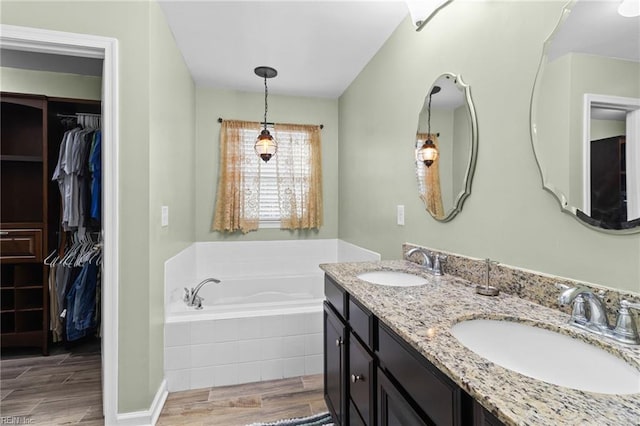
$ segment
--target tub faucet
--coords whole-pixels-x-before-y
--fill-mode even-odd
[[[222,282],[218,279],[214,278],[207,278],[199,283],[195,288],[188,289],[184,287],[185,293],[183,300],[186,302],[187,306],[194,307],[197,309],[202,309],[202,301],[205,299],[197,295],[199,291],[205,284],[211,282],[218,283]]]
[[[575,287],[559,286],[562,291],[558,299],[559,305],[568,305],[575,301],[572,316],[570,322],[576,325],[601,333],[608,332],[610,328],[606,312],[606,307],[601,298],[588,288],[579,286]],[[585,300],[589,307],[589,318],[585,316],[584,305]]]

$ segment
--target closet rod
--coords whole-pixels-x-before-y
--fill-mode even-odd
[[[89,113],[77,113],[73,114],[56,114],[57,117],[62,118],[76,118],[79,116],[90,116],[101,117],[101,114]]]
[[[271,122],[260,122],[260,124],[264,124],[272,126],[273,126],[277,123]],[[219,122],[217,123],[221,123],[225,120],[223,118],[219,117],[217,121]],[[323,129],[325,125],[321,124],[319,125],[320,129]]]

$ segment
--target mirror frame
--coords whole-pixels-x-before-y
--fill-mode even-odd
[[[553,40],[564,24],[571,12],[571,10],[578,0],[569,0],[563,7],[559,20],[555,27],[543,43],[542,53],[538,68],[536,73],[530,101],[530,138],[535,160],[542,182],[542,188],[553,196],[558,202],[563,213],[567,213],[587,228],[601,232],[614,235],[620,235],[640,233],[640,226],[620,229],[603,228],[589,217],[582,213],[578,207],[570,205],[566,195],[547,181],[540,160],[539,150],[535,149],[539,142],[537,134],[536,112],[537,100],[540,94],[540,82],[545,66],[548,62],[548,53]]]
[[[450,221],[461,211],[465,200],[471,193],[471,187],[477,159],[478,143],[478,130],[476,113],[470,90],[470,86],[463,81],[461,74],[456,74],[449,72],[445,72],[437,77],[430,87],[428,93],[430,93],[437,81],[443,78],[452,78],[459,89],[463,91],[463,94],[470,120],[471,137],[468,163],[466,168],[464,180],[465,184],[458,194],[451,209],[447,211],[444,217],[440,218],[436,217],[425,205],[425,209],[436,221],[445,223]],[[424,202],[423,194],[421,193],[419,198]],[[420,117],[420,111],[417,116]],[[415,147],[415,139],[413,144]]]

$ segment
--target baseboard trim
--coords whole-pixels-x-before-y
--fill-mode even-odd
[[[124,413],[119,413],[117,416],[117,424],[124,426],[153,426],[156,424],[168,395],[167,380],[163,379],[154,398],[149,410]]]

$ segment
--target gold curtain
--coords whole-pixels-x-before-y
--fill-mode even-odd
[[[239,230],[244,233],[258,229],[259,221],[259,174],[260,162],[252,147],[249,149],[244,142],[247,133],[251,133],[254,137],[260,132],[260,123],[240,121],[224,120],[221,125],[220,138],[220,164],[216,202],[214,218],[211,229],[215,231],[234,232]]]
[[[425,204],[427,209],[435,218],[440,219],[444,218],[444,211],[442,199],[439,168],[440,158],[438,157],[430,167],[426,167],[423,163],[419,165],[424,168],[424,182],[425,192],[421,196]],[[438,150],[439,152],[439,142],[436,134],[418,133],[417,136],[417,140],[425,141],[430,138]]]
[[[319,229],[323,223],[322,168],[320,127],[316,125],[274,124],[275,137],[278,144],[278,151],[275,157],[281,221],[281,229]]]

